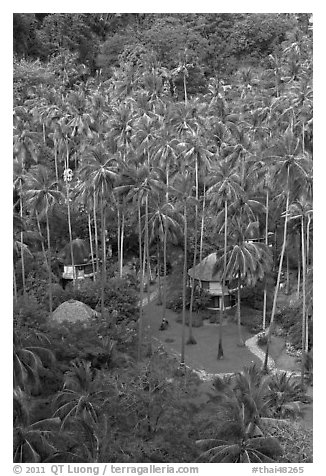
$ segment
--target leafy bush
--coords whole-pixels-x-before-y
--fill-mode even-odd
[[[118,312],[117,323],[125,319],[128,321],[137,319],[137,304],[138,296],[129,277],[121,279],[114,277],[107,280],[104,291],[105,297],[104,306],[110,314],[114,310]],[[77,288],[70,286],[63,290],[59,287],[54,289],[53,296],[53,300],[56,306],[71,299],[80,301],[94,309],[100,311],[101,295],[101,284],[100,279],[94,282],[88,279],[82,281]]]
[[[211,300],[211,296],[204,290],[196,286],[194,293],[193,300],[193,311],[205,310]],[[167,308],[172,310],[175,312],[181,312],[183,305],[183,298],[180,294],[167,302]],[[186,309],[190,309],[191,293],[191,289],[187,287],[186,294]]]
[[[282,309],[277,313],[275,317],[275,321],[286,331],[287,338],[293,346],[297,349],[301,349],[302,335],[302,306],[299,301],[296,301],[289,306]],[[309,350],[313,344],[313,338],[312,321],[310,318],[308,321],[309,345]]]
[[[67,362],[77,358],[91,362],[93,366],[98,368],[115,366],[118,361],[121,363],[126,360],[126,357],[117,356],[117,352],[127,352],[129,348],[132,348],[136,337],[136,332],[133,325],[122,322],[113,327],[108,319],[97,318],[81,325],[78,323],[68,323],[57,325],[45,326],[44,330],[48,333],[51,344],[51,349],[55,354],[58,361]]]
[[[284,452],[282,456],[278,460],[279,463],[313,463],[313,439],[312,430],[302,428],[298,428],[293,424],[289,422],[289,423],[275,425],[274,429],[272,430],[273,434],[280,442],[283,448]]]
[[[20,325],[24,325],[34,327],[40,327],[45,321],[48,313],[47,309],[38,302],[34,294],[28,294],[24,299],[23,295],[18,297],[17,303],[14,303],[13,310],[13,314],[14,322],[19,322]]]
[[[254,310],[250,307],[242,306],[241,309],[241,320],[243,325],[246,326],[247,330],[252,333],[255,334],[262,330],[262,314],[260,311],[256,311]]]

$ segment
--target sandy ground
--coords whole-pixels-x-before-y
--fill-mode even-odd
[[[185,364],[197,370],[204,370],[209,373],[226,373],[240,371],[245,366],[254,363],[260,364],[260,360],[255,356],[245,347],[240,347],[237,345],[238,337],[236,324],[230,323],[223,326],[223,341],[224,359],[217,360],[217,355],[219,328],[217,324],[206,324],[206,320],[204,326],[193,329],[193,335],[197,341],[197,345],[186,345],[185,354]],[[154,301],[148,305],[144,307],[144,324],[147,334],[152,336],[156,341],[164,345],[167,350],[174,355],[180,356],[181,346],[182,324],[176,322],[177,314],[167,308],[166,318],[169,322],[169,328],[165,331],[160,331],[159,328],[161,322],[162,310],[162,306],[158,306]],[[242,328],[244,340],[252,335]],[[188,327],[186,327],[186,341],[188,336]]]

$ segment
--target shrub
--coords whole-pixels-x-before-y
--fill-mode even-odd
[[[14,322],[19,322],[20,326],[21,325],[29,326],[38,328],[45,323],[48,313],[47,309],[38,302],[34,294],[28,294],[24,299],[23,295],[18,297],[17,303],[14,303],[13,310],[13,314]]]
[[[105,297],[104,306],[110,314],[115,309],[118,313],[117,322],[124,320],[128,321],[137,319],[137,301],[138,297],[132,283],[129,278],[118,278],[114,277],[107,280],[104,291]],[[71,285],[64,290],[57,288],[54,293],[54,300],[58,306],[62,302],[67,301],[71,299],[81,301],[93,309],[100,310],[101,294],[101,284],[100,279],[94,282],[87,279],[81,282],[78,287],[74,288]]]
[[[211,300],[211,296],[204,290],[196,286],[194,293],[193,300],[193,311],[205,310]],[[167,302],[167,308],[172,310],[175,312],[180,312],[183,307],[183,296],[179,294],[171,300]],[[190,309],[191,293],[191,289],[187,287],[186,294],[186,309]]]
[[[301,349],[302,333],[302,307],[300,301],[296,301],[289,306],[284,308],[277,313],[275,317],[275,321],[285,330],[288,341],[297,349]],[[310,318],[308,321],[309,343],[309,349],[313,346],[313,340],[312,321]]]

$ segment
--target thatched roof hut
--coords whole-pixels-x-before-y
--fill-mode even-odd
[[[193,268],[188,269],[188,274],[190,277],[200,281],[213,282],[211,281],[217,282],[221,282],[221,272],[216,270],[216,263],[217,259],[216,257],[216,253],[211,253]]]
[[[84,303],[76,300],[69,300],[59,305],[55,310],[52,315],[51,323],[56,324],[60,324],[66,321],[70,323],[76,323],[78,322],[85,323],[89,321],[93,318],[97,316],[96,312]]]
[[[89,261],[89,256],[90,252],[88,244],[83,239],[77,238],[72,241],[73,257],[74,261],[74,265],[81,265],[88,261]],[[70,242],[66,244],[66,245],[60,254],[60,258],[65,266],[68,266],[72,264],[71,259],[71,253]]]
[[[188,270],[188,276],[194,279],[195,285],[199,285],[203,289],[212,296],[213,301],[211,305],[212,308],[217,309],[221,306],[222,290],[222,283],[221,270],[216,270],[216,264],[217,258],[216,253],[211,253],[194,267]],[[227,285],[223,286],[224,304],[225,308],[232,307],[234,300]]]

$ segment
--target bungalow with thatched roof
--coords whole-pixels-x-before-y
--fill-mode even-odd
[[[212,296],[212,301],[208,308],[216,309],[220,309],[222,298],[222,293],[221,272],[216,270],[216,253],[212,253],[194,267],[188,270],[188,276],[194,280],[194,285],[200,287]],[[227,281],[224,290],[224,302],[225,310],[233,306],[235,302],[235,298],[228,286]]]
[[[93,277],[94,275],[93,263],[90,259],[90,252],[88,244],[84,240],[77,238],[72,241],[72,251],[74,263],[74,268],[72,265],[71,252],[71,248],[70,243],[67,243],[63,250],[59,255],[59,259],[63,262],[63,269],[62,278],[65,280],[72,280],[75,274],[75,279],[83,279],[89,277]]]

